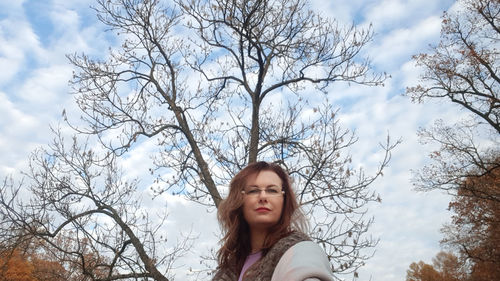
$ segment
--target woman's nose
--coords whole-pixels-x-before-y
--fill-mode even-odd
[[[267,197],[268,195],[265,189],[261,189],[263,190],[259,190],[259,194],[258,196],[259,200],[267,200]]]

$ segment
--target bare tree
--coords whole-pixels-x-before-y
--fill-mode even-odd
[[[365,217],[367,203],[381,200],[369,187],[388,164],[391,150],[397,142],[386,141],[382,145],[380,166],[369,176],[361,169],[355,169],[348,150],[358,141],[353,133],[339,127],[336,111],[326,97],[331,82],[356,83],[371,86],[381,85],[386,77],[372,72],[369,61],[358,56],[362,49],[372,39],[372,29],[359,29],[354,26],[342,27],[332,19],[324,18],[309,10],[305,0],[254,0],[177,1],[163,4],[158,0],[98,0],[96,10],[99,19],[124,39],[120,48],[111,50],[106,60],[93,59],[85,55],[70,55],[69,59],[76,69],[72,83],[77,103],[82,111],[83,126],[72,126],[79,133],[96,136],[106,151],[100,159],[86,147],[80,148],[76,144],[69,150],[64,150],[62,139],[56,140],[50,153],[34,162],[32,178],[37,183],[33,188],[35,195],[49,201],[45,194],[54,199],[31,213],[36,219],[37,227],[44,227],[53,236],[58,229],[65,228],[55,217],[44,220],[38,216],[47,213],[42,207],[48,206],[81,229],[80,224],[93,223],[100,225],[100,220],[88,218],[87,214],[110,217],[119,228],[103,228],[110,234],[82,233],[102,248],[109,248],[111,260],[124,262],[105,268],[110,272],[131,272],[127,275],[117,275],[108,279],[134,279],[150,277],[156,280],[166,280],[158,269],[174,257],[183,247],[160,259],[154,246],[162,241],[153,240],[153,228],[142,233],[136,215],[140,207],[130,196],[136,184],[121,182],[114,160],[148,137],[158,141],[158,153],[154,157],[158,184],[152,189],[158,194],[165,192],[182,194],[199,203],[217,206],[222,199],[219,187],[227,185],[230,178],[244,166],[258,159],[281,162],[294,178],[300,202],[308,213],[313,214],[311,235],[326,248],[335,273],[353,274],[371,254],[365,250],[375,246],[376,240],[365,236],[373,219]],[[7,204],[9,216],[21,227],[32,227],[29,213],[18,213],[17,207]],[[73,200],[82,200],[95,207],[69,208]],[[100,239],[115,237],[111,247]]]
[[[419,102],[429,99],[452,102],[471,115],[453,125],[448,125],[438,120],[433,128],[420,130],[420,134],[424,143],[430,142],[439,145],[439,149],[431,154],[433,162],[419,171],[415,178],[417,187],[421,189],[440,189],[449,191],[454,194],[470,177],[481,177],[500,169],[499,156],[500,138],[500,77],[498,76],[500,67],[500,54],[498,50],[500,39],[500,2],[496,0],[463,0],[459,2],[460,11],[452,13],[444,13],[443,18],[440,43],[427,53],[420,54],[414,57],[417,64],[423,67],[424,71],[421,77],[421,84],[407,89],[407,94]],[[493,194],[472,185],[465,186],[477,197],[499,201],[499,194]]]
[[[52,259],[64,265],[79,277],[72,276],[71,280],[143,280],[150,278],[157,280],[167,280],[167,273],[174,260],[189,248],[189,239],[179,242],[175,248],[168,250],[165,245],[167,238],[162,227],[165,218],[164,214],[153,214],[141,206],[141,200],[136,191],[136,181],[129,182],[123,181],[120,170],[117,166],[113,155],[100,159],[94,151],[85,145],[80,147],[74,138],[67,148],[62,138],[56,138],[48,151],[41,150],[34,153],[30,160],[30,169],[27,174],[29,185],[14,186],[12,181],[5,181],[0,194],[0,211],[3,221],[0,231],[3,243],[14,245],[27,242],[34,239],[40,240],[45,244],[44,248]],[[19,196],[21,191],[32,195]]]

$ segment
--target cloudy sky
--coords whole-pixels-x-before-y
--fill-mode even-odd
[[[449,105],[436,103],[413,104],[403,95],[405,87],[417,83],[418,70],[411,61],[411,55],[427,50],[429,44],[438,43],[440,28],[440,15],[452,7],[454,0],[314,0],[311,6],[325,15],[334,17],[342,22],[363,25],[373,24],[376,36],[366,51],[377,70],[385,71],[393,77],[382,87],[376,88],[337,86],[330,95],[330,100],[339,104],[342,125],[356,130],[359,140],[353,152],[354,159],[369,169],[377,164],[372,151],[374,142],[383,142],[388,131],[393,138],[401,138],[403,142],[394,152],[392,162],[382,178],[372,186],[381,194],[382,203],[370,206],[370,214],[376,218],[370,234],[381,239],[375,254],[360,272],[360,280],[389,281],[404,280],[409,263],[422,260],[428,263],[439,250],[440,228],[450,215],[446,210],[449,198],[439,192],[419,193],[413,190],[411,184],[411,169],[422,167],[431,148],[420,145],[415,131],[420,127],[430,126],[438,117],[447,120],[457,119],[463,112]],[[0,1],[0,156],[0,178],[10,175],[17,177],[26,166],[29,153],[37,147],[46,145],[52,138],[49,127],[59,124],[63,108],[70,114],[76,110],[68,85],[73,70],[64,55],[74,53],[85,53],[91,56],[102,56],[111,44],[112,37],[97,20],[89,6],[94,2],[90,0],[28,0]],[[216,243],[217,224],[214,213],[199,206],[194,207],[180,198],[169,197],[166,207],[170,215],[168,224],[199,237],[193,251],[178,265],[177,280],[184,280],[185,268],[199,266],[199,254]],[[144,158],[147,148],[139,146],[124,165],[131,175],[139,176],[146,171]],[[200,211],[206,219],[200,224],[192,214]],[[185,213],[186,207],[196,211]]]

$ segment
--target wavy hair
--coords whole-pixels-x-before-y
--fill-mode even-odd
[[[271,171],[276,173],[280,178],[282,182],[282,187],[285,192],[282,212],[279,221],[275,225],[271,227],[265,240],[263,246],[263,256],[279,240],[295,230],[303,230],[306,225],[304,216],[300,210],[295,195],[291,186],[291,181],[289,176],[283,168],[277,164],[261,161],[250,164],[233,177],[230,183],[229,193],[226,199],[222,201],[218,208],[218,219],[222,229],[224,236],[221,240],[222,245],[217,254],[219,268],[230,268],[236,272],[240,272],[246,258],[251,253],[250,236],[250,228],[243,215],[243,195],[241,191],[244,190],[248,178],[263,171]]]

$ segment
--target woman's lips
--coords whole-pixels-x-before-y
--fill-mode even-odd
[[[260,207],[255,210],[258,212],[267,212],[272,210],[269,209],[264,207]]]

